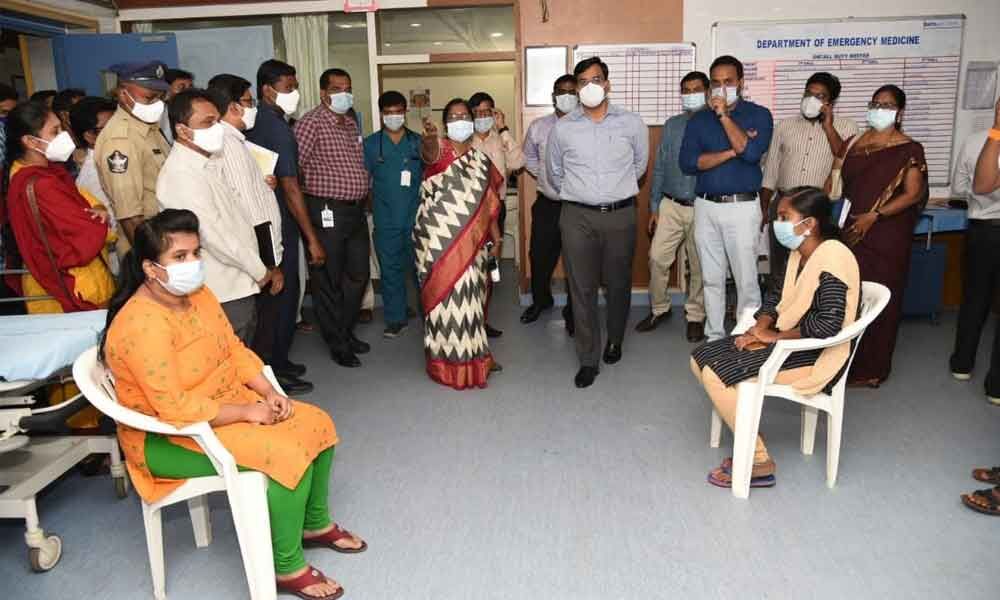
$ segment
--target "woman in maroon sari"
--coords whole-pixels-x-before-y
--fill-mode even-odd
[[[843,197],[851,201],[849,217],[845,225],[845,238],[857,258],[862,280],[881,283],[890,289],[892,295],[886,310],[866,329],[849,374],[849,384],[877,387],[888,378],[901,317],[902,297],[909,270],[913,232],[927,195],[927,168],[923,146],[902,133],[901,126],[906,100],[904,92],[895,85],[886,85],[876,91],[869,106],[867,117],[870,128],[856,139],[849,140],[847,155],[842,161]]]
[[[422,152],[425,165],[420,204],[413,232],[417,271],[421,286],[421,301],[425,318],[424,340],[428,374],[435,381],[459,390],[471,387],[485,387],[489,373],[500,369],[490,352],[485,331],[485,308],[488,294],[487,265],[490,254],[498,252],[500,236],[497,220],[501,200],[498,193],[503,178],[485,154],[470,147],[473,125],[471,109],[463,99],[454,99],[446,105],[443,116],[448,138],[439,140],[436,126],[425,118]],[[495,243],[491,251],[486,246],[491,238]]]

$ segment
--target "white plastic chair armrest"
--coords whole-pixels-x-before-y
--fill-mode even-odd
[[[190,437],[200,446],[215,468],[218,474],[228,478],[237,476],[237,465],[233,456],[222,444],[209,424],[203,421],[189,425],[179,430],[175,435]]]

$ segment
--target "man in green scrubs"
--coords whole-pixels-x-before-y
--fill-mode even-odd
[[[372,179],[372,186],[374,226],[373,240],[380,266],[386,338],[396,338],[406,326],[408,314],[406,279],[415,267],[412,234],[416,212],[419,205],[423,166],[420,156],[421,136],[404,126],[407,106],[406,98],[398,91],[387,91],[380,96],[378,101],[383,128],[364,139],[364,153],[365,165]]]

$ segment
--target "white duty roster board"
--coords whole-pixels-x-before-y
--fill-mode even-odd
[[[806,81],[813,72],[828,71],[840,79],[843,88],[834,113],[853,118],[865,128],[867,105],[876,89],[885,84],[895,84],[903,89],[907,97],[903,126],[906,133],[924,146],[932,187],[949,184],[965,17],[960,15],[940,17],[929,17],[766,22],[719,22],[713,29],[715,55],[731,54],[741,60],[745,65],[744,97],[770,108],[776,121],[797,116]]]
[[[695,46],[689,43],[658,43],[654,44],[638,44],[580,45],[574,48],[574,63],[597,55],[608,65],[611,88],[610,98],[612,102],[640,115],[647,125],[662,125],[667,118],[681,112],[680,79],[695,68]]]

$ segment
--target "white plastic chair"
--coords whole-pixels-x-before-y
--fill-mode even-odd
[[[831,488],[835,485],[838,469],[847,375],[862,335],[867,327],[882,311],[889,301],[891,293],[885,286],[872,282],[862,282],[860,317],[836,336],[824,339],[779,340],[755,380],[742,382],[737,386],[738,400],[734,437],[732,475],[732,493],[739,498],[748,498],[756,442],[764,398],[770,396],[783,398],[802,405],[801,452],[810,456],[813,452],[819,410],[827,412],[827,485]],[[855,342],[842,374],[833,386],[830,394],[820,392],[810,396],[801,396],[789,385],[773,384],[782,364],[792,352],[826,348],[851,340]],[[720,443],[722,424],[721,418],[713,407],[710,434],[710,447],[717,448]],[[732,333],[737,336],[753,326],[756,309],[752,308],[744,312]]]
[[[267,477],[256,471],[239,472],[233,456],[222,445],[206,421],[178,429],[154,418],[123,407],[117,402],[111,375],[97,359],[97,348],[93,347],[82,354],[73,365],[74,380],[81,391],[96,408],[117,422],[139,430],[166,435],[190,437],[199,445],[211,461],[219,475],[191,478],[163,499],[151,504],[141,501],[155,599],[166,599],[161,509],[186,500],[191,516],[196,546],[202,548],[211,543],[211,526],[207,493],[225,490],[229,501],[252,600],[275,600],[276,592],[268,508],[266,499]],[[263,372],[276,390],[281,390],[269,366]]]

